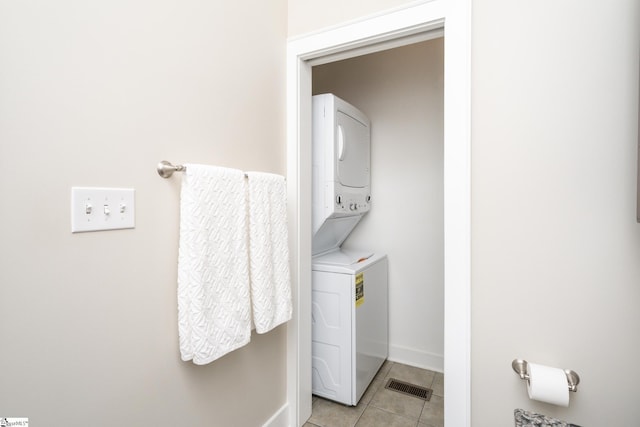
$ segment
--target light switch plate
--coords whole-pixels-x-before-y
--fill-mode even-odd
[[[92,231],[135,228],[135,190],[131,188],[107,188],[85,187],[71,187],[71,229],[72,233]]]

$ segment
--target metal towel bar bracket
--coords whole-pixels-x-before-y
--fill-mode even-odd
[[[164,159],[163,161],[159,162],[157,166],[157,171],[160,176],[164,178],[168,178],[172,176],[174,172],[181,172],[187,169],[182,165],[174,165]]]
[[[512,367],[515,372],[519,375],[521,379],[529,381],[530,377],[528,373],[528,363],[526,360],[518,359],[514,359],[512,363]],[[567,380],[569,391],[577,392],[577,386],[580,381],[579,375],[574,371],[566,369],[565,368],[564,372],[567,378]]]

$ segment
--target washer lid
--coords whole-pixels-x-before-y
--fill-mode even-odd
[[[382,254],[367,252],[360,252],[348,250],[346,255],[341,255],[342,250],[337,250],[320,256],[317,256],[312,259],[312,270],[318,272],[325,272],[347,274],[356,274],[387,258],[386,254]],[[338,263],[330,263],[331,260],[338,260],[343,256],[352,261],[359,255],[369,256],[367,258],[347,265],[343,265]]]
[[[338,249],[340,250],[335,250],[320,256],[314,257],[313,262],[315,264],[326,264],[346,266],[356,264],[366,260],[372,256],[373,252],[346,250]]]

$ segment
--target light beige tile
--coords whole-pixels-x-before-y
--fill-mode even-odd
[[[382,379],[374,378],[374,379],[365,392],[362,397],[358,404],[359,405],[365,405],[369,403],[378,390],[382,387],[384,387],[384,383]]]
[[[355,427],[398,426],[439,427],[444,427],[444,412],[443,407],[444,397],[444,378],[443,374],[388,361],[386,361],[356,407],[350,407],[315,396],[311,399],[313,403],[312,416],[303,427]],[[432,388],[434,393],[429,402],[383,388],[391,377],[414,384]]]
[[[436,395],[432,395],[431,399],[425,404],[419,419],[420,422],[430,427],[444,427],[444,398]]]
[[[433,394],[442,397],[444,397],[444,374],[440,373],[436,373],[431,387],[433,391]]]
[[[320,427],[353,427],[364,411],[365,405],[359,405],[355,407],[351,407],[347,406],[321,398],[317,398],[312,407],[312,414],[308,422]]]
[[[381,367],[375,377],[375,379],[385,379],[394,363],[388,360],[386,360]]]
[[[394,414],[372,406],[369,406],[364,412],[355,427],[416,427],[416,421],[412,419],[404,417],[400,415]]]
[[[407,417],[417,421],[422,411],[425,401],[417,398],[394,391],[386,389],[382,386],[374,396],[369,404],[369,407],[373,406],[395,414]]]
[[[387,376],[389,378],[393,378],[416,385],[431,388],[436,372],[397,363],[395,363],[391,368]]]

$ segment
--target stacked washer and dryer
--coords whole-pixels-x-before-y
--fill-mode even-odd
[[[358,109],[332,94],[313,95],[313,168],[312,315],[312,391],[316,395],[352,406],[356,405],[388,355],[388,308],[387,255],[364,251],[347,251],[340,247],[361,219],[371,209],[370,166],[370,123],[367,117]]]

